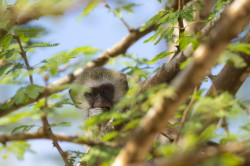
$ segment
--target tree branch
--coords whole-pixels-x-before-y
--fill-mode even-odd
[[[216,61],[219,56],[233,38],[241,32],[243,27],[247,24],[250,18],[250,0],[239,0],[233,2],[230,7],[226,9],[220,20],[211,31],[206,41],[198,47],[194,53],[194,58],[190,65],[183,70],[171,83],[171,87],[175,90],[175,94],[172,98],[166,97],[163,98],[151,108],[142,120],[139,126],[135,130],[131,138],[124,147],[116,158],[112,166],[126,166],[130,164],[143,161],[150,150],[151,146],[152,148],[153,141],[158,133],[163,130],[168,122],[173,116],[178,107],[184,102],[191,93],[196,85],[199,83]]]
[[[226,64],[221,71],[217,76],[213,82],[213,86],[212,84],[206,95],[210,95],[213,94],[214,88],[216,88],[216,92],[221,92],[226,91],[234,95],[235,95],[241,86],[242,84],[249,75],[250,71],[250,60],[249,55],[247,55],[243,53],[239,53],[239,54],[245,61],[247,65],[246,66],[241,68],[237,68],[231,65]],[[242,43],[250,43],[250,32],[248,32],[247,36],[243,39]]]
[[[20,25],[25,24],[31,21],[39,18],[43,16],[54,15],[61,15],[67,10],[75,6],[81,2],[81,0],[74,0],[70,2],[67,3],[67,5],[65,1],[64,3],[54,2],[48,3],[39,1],[36,3],[29,4],[29,3],[18,4],[18,2],[11,6],[6,7],[6,9],[1,9],[0,13],[2,18],[2,21],[6,24],[5,27],[0,29],[0,38],[1,38],[8,33],[8,31],[12,29],[15,25]]]
[[[179,33],[179,39],[181,36],[181,34],[183,34],[185,30],[183,20],[181,16],[179,16],[178,19]],[[181,11],[183,8],[183,0],[178,0],[178,11]]]
[[[40,132],[27,133],[9,134],[0,135],[0,142],[4,144],[11,141],[25,140],[44,139],[48,139],[53,140],[53,136],[57,141],[71,142],[72,143],[83,144],[89,146],[107,146],[114,147],[118,147],[122,146],[116,143],[108,142],[100,142],[92,140],[85,140],[80,137],[76,136],[71,136],[58,134],[50,135],[47,134],[39,131]]]
[[[236,154],[238,153],[247,151],[248,149],[247,143],[250,143],[246,141],[245,142],[241,142],[231,143],[227,145],[216,146],[209,146],[204,148],[200,147],[199,150],[197,147],[194,151],[186,153],[179,154],[178,156],[173,159],[168,160],[164,159],[160,159],[157,161],[153,162],[153,164],[136,164],[132,166],[174,166],[179,165],[192,166],[197,164],[203,162],[208,159],[211,158],[227,153],[232,153]]]
[[[34,84],[33,79],[32,72],[31,74],[32,70],[32,69],[29,64],[27,57],[26,52],[23,47],[19,36],[17,35],[13,35],[13,37],[17,42],[19,46],[20,50],[20,54],[22,57],[24,61],[29,75],[30,83],[32,85]]]
[[[116,17],[118,17],[130,33],[131,32],[134,30],[134,29],[130,27],[128,23],[120,16],[118,16],[116,12],[115,13],[114,9],[112,9],[108,3],[107,4],[106,0],[102,0],[102,2],[103,2],[105,7],[109,9]]]

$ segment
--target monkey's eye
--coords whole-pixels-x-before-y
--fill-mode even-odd
[[[85,93],[84,96],[88,98],[92,98],[96,96],[96,92],[91,92],[89,93]]]
[[[107,87],[103,89],[103,93],[106,94],[108,94],[112,92],[112,89],[108,87]]]

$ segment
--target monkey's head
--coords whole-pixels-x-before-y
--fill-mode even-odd
[[[128,89],[128,85],[126,75],[108,69],[102,68],[91,68],[83,71],[76,79],[74,83],[79,85],[86,89],[86,88],[91,89],[87,92],[83,93],[79,93],[75,90],[70,90],[70,95],[72,99],[78,108],[88,111],[88,116],[91,117],[106,111],[110,110],[113,106],[115,104],[124,96]]]

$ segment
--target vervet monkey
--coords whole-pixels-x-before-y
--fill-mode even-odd
[[[92,117],[101,113],[109,110],[125,95],[128,89],[128,84],[127,80],[126,75],[115,71],[99,67],[95,68],[86,69],[77,77],[74,83],[79,85],[83,88],[89,88],[90,91],[83,93],[79,93],[75,90],[70,90],[70,95],[77,107],[88,112],[88,117]]]

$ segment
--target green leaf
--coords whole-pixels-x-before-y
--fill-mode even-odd
[[[7,150],[14,153],[20,161],[21,159],[22,161],[25,152],[27,151],[31,151],[30,148],[30,144],[26,142],[22,141],[16,141],[14,142],[13,142],[7,146]]]
[[[146,40],[143,42],[146,43],[151,42],[155,40],[156,40],[157,37],[162,33],[163,29],[161,28],[159,28],[156,32],[156,33]]]
[[[227,59],[226,63],[233,66],[237,68],[241,68],[246,66],[247,64],[243,58],[239,55],[234,53],[228,52],[227,55],[228,61]]]
[[[44,91],[44,87],[36,85],[28,85],[30,86],[26,87],[26,92],[28,96],[32,99],[36,99],[39,95],[41,93]]]
[[[86,55],[92,55],[96,54],[99,50],[96,48],[88,46],[82,46],[84,47],[79,47],[72,50],[71,51],[71,55],[78,55],[76,54],[84,53]]]
[[[74,55],[71,54],[65,51],[60,53],[59,53],[48,59],[41,61],[43,62],[56,65],[60,65],[66,63],[68,63],[70,59],[75,58]]]
[[[250,123],[247,123],[242,126],[241,127],[242,129],[248,132],[250,132]]]
[[[230,51],[239,52],[246,53],[244,54],[250,55],[250,44],[242,43],[237,43],[235,44],[231,44],[229,45],[229,49]]]
[[[175,11],[171,10],[172,11],[169,11],[167,19],[163,22],[165,23],[174,25],[178,23],[179,11]]]
[[[55,43],[51,44],[52,43],[37,42],[38,43],[32,43],[29,47],[29,48],[40,47],[55,47],[59,45],[59,43]]]
[[[20,89],[19,89],[13,99],[16,105],[17,104],[18,105],[19,104],[23,104],[28,102],[29,100],[29,98],[26,92],[26,88],[22,88]]]
[[[102,139],[102,141],[105,141],[103,142],[108,141],[112,140],[112,139],[117,137],[119,133],[117,131],[113,131],[111,132],[110,132],[106,134],[105,135]]]
[[[199,41],[198,41],[196,36],[192,35],[185,35],[181,36],[179,40],[176,42],[179,43],[180,47],[181,50],[185,50],[190,43],[192,44],[193,48],[194,48],[198,47],[199,43]]]
[[[23,69],[24,64],[18,63],[16,64],[15,64],[13,68],[7,72],[7,74],[17,72],[15,71],[19,71]]]
[[[183,69],[192,62],[192,57],[188,57],[185,61],[180,64],[180,69]]]
[[[70,99],[64,99],[54,104],[55,107],[60,108],[64,106],[62,105],[68,104],[73,105],[75,104],[71,104],[73,103],[68,100]]]
[[[54,123],[50,124],[50,127],[54,127],[63,126],[68,126],[66,127],[71,126],[71,123],[69,122],[60,122],[58,123]]]
[[[19,126],[15,128],[11,131],[12,134],[18,132],[20,130],[22,131],[20,132],[24,132],[22,133],[27,132],[31,129],[37,125],[22,125],[20,126]]]
[[[171,39],[173,35],[174,30],[175,29],[171,27],[171,28],[164,29],[166,30],[160,33],[160,38],[159,36],[158,40],[153,44],[156,45],[165,37],[167,37],[167,39]]]
[[[11,66],[13,65],[10,63],[6,63],[6,64],[0,67],[0,76],[2,76],[10,67]]]
[[[92,11],[99,5],[100,1],[101,0],[90,0],[89,2],[84,9],[82,13],[78,18],[78,21],[80,21],[83,17],[87,15]]]
[[[11,42],[12,38],[13,37],[9,34],[7,35],[3,36],[5,37],[0,38],[0,50],[3,50],[8,48]]]
[[[36,110],[28,110],[26,111],[22,111],[13,113],[7,116],[5,116],[1,118],[0,119],[0,125],[6,125],[17,122],[23,119],[32,118],[35,116],[39,116],[40,118],[40,113]]]
[[[132,3],[131,4],[125,5],[121,7],[115,8],[114,10],[119,13],[120,12],[124,10],[125,11],[131,14],[133,13],[133,9],[132,8],[139,6],[140,6],[140,5]]]
[[[140,28],[141,31],[145,30],[145,29],[154,24],[162,17],[169,12],[166,10],[162,10],[160,11],[147,22],[146,23],[145,25]]]
[[[174,53],[175,52],[168,52],[164,51],[160,53],[155,56],[155,58],[154,58],[148,62],[150,63],[148,64],[153,64],[154,63],[160,59],[164,58]]]
[[[46,34],[46,32],[44,28],[36,26],[31,26],[26,29],[16,29],[15,32],[16,35],[20,35],[19,36],[22,41],[29,41],[30,38],[40,38],[42,34]]]
[[[8,49],[5,53],[5,58],[8,59],[12,57],[15,53],[15,50],[13,49],[9,50]]]
[[[180,11],[180,16],[185,20],[188,22],[190,22],[194,21],[193,15],[195,11],[192,6],[187,8],[186,8]]]

